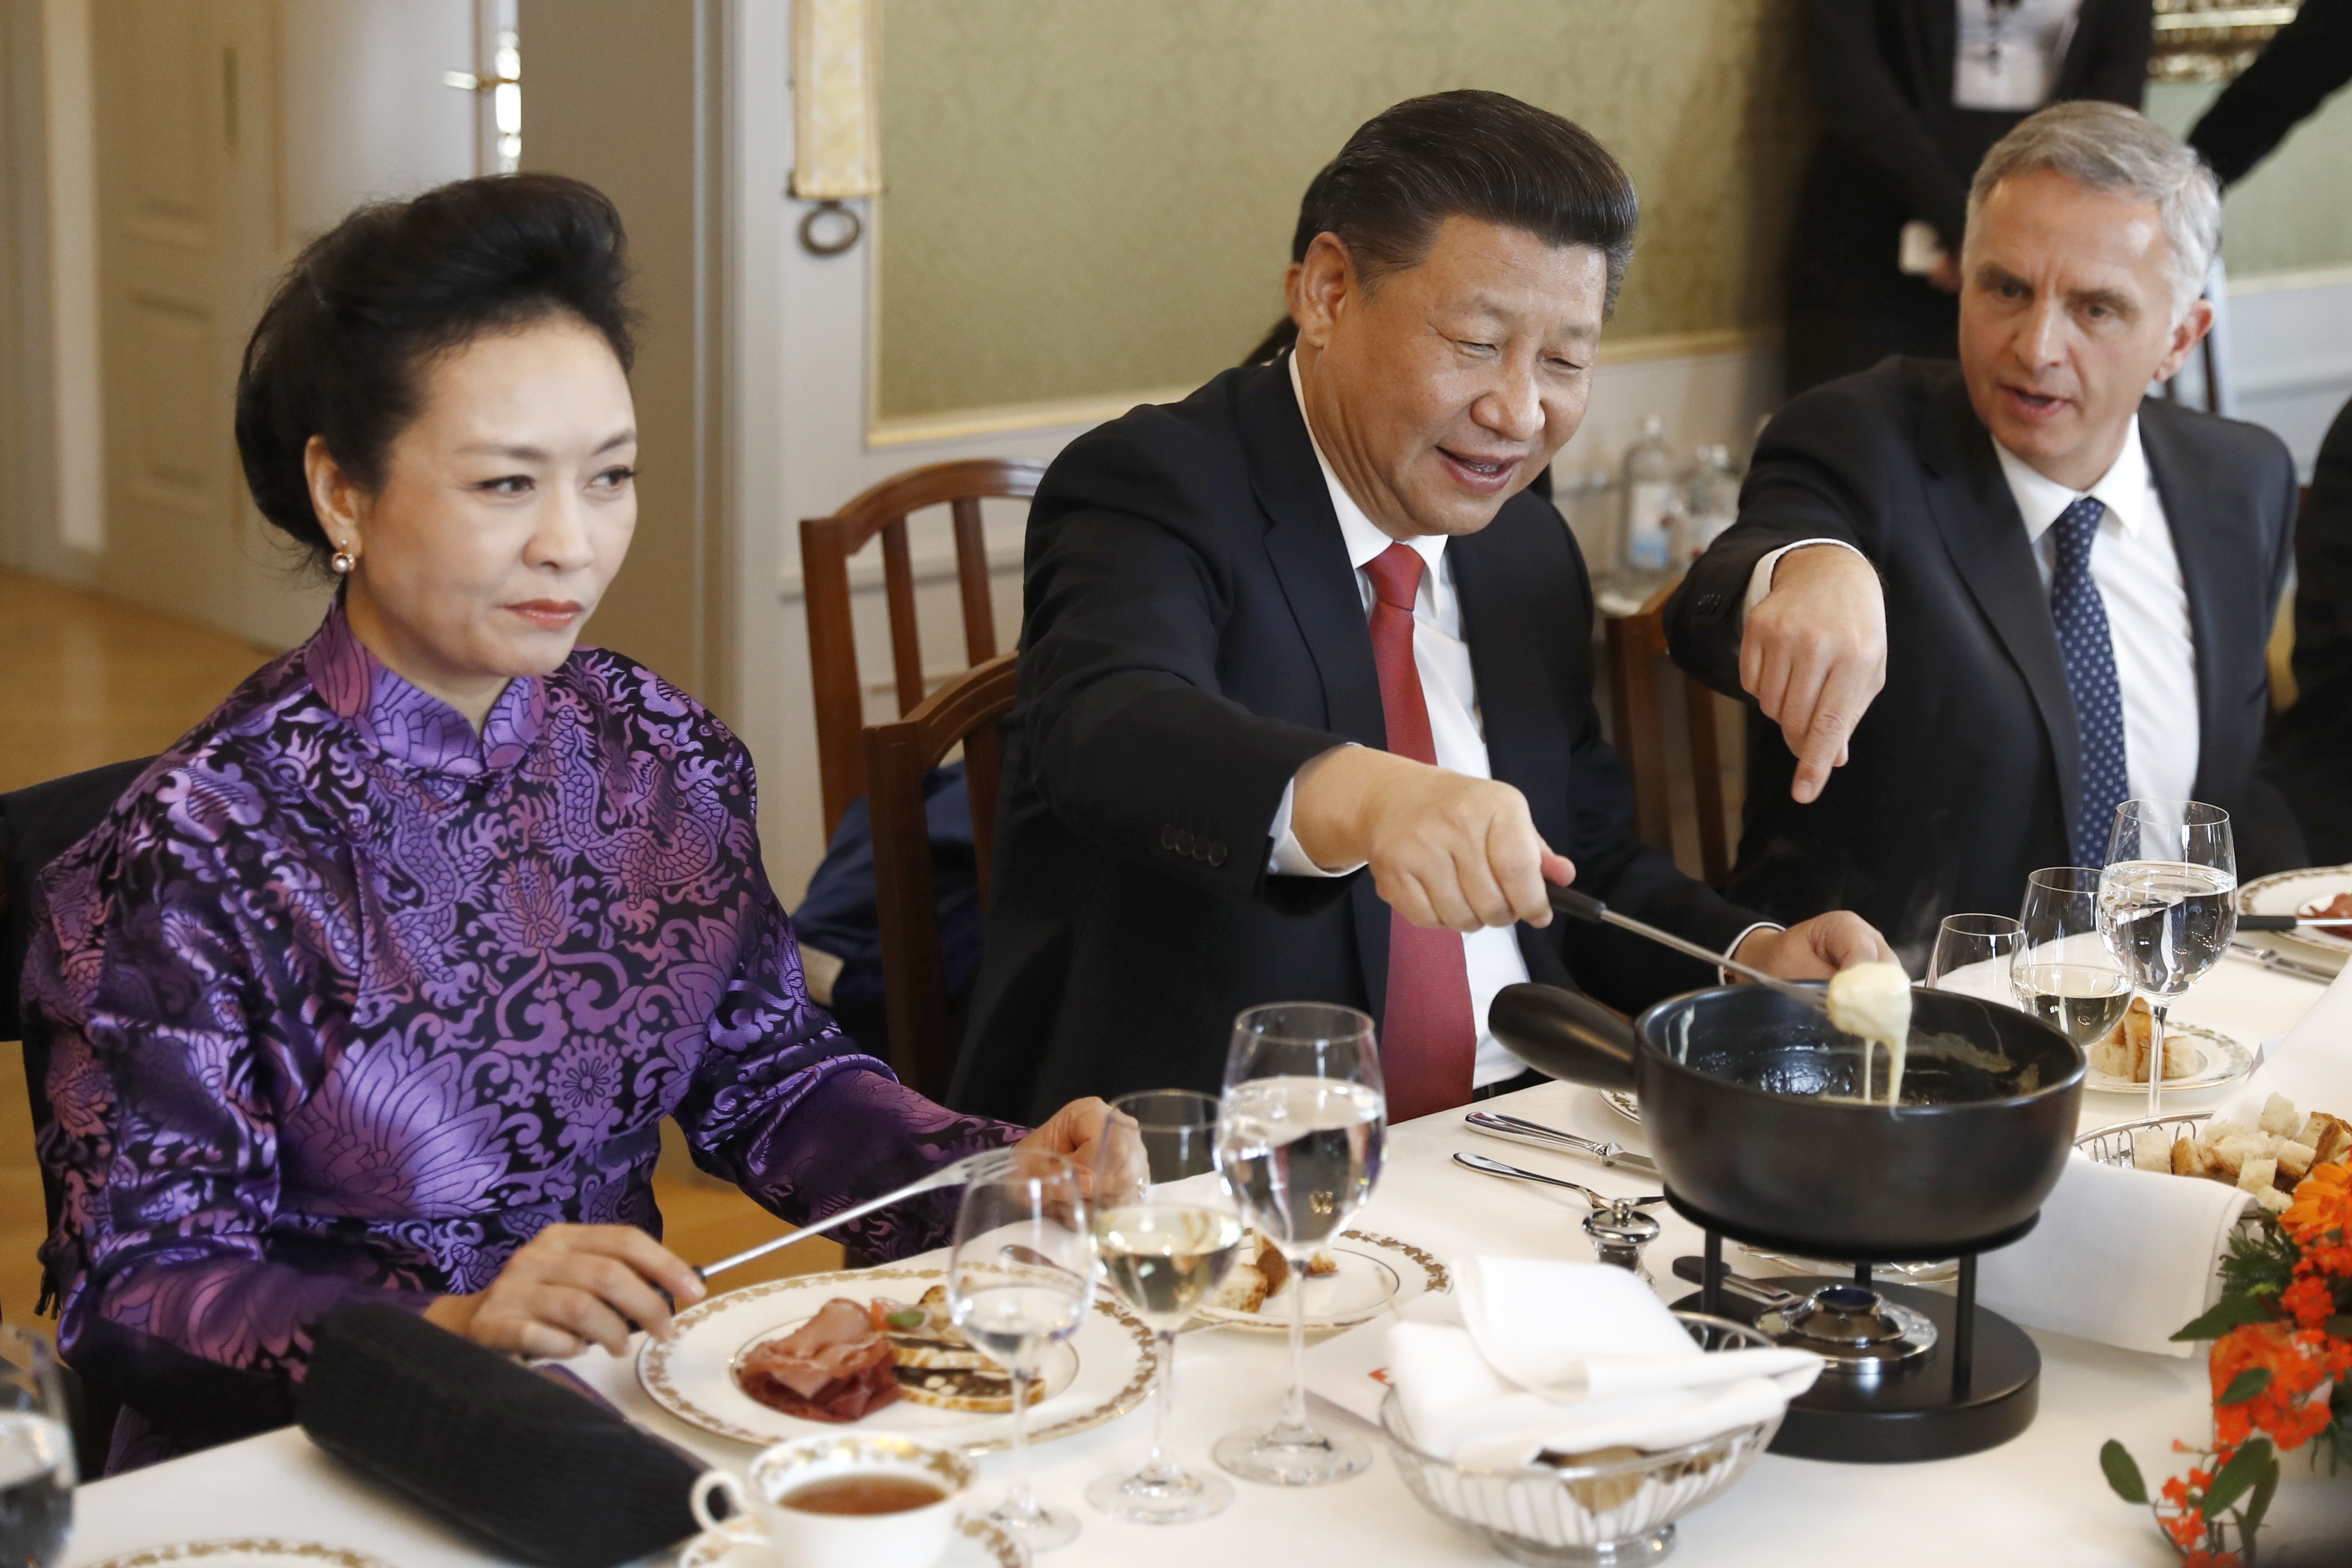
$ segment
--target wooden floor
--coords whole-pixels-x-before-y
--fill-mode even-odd
[[[204,627],[126,607],[30,576],[0,570],[0,792],[101,764],[159,752],[201,718],[271,653]],[[46,1228],[37,1166],[30,1145],[29,1101],[21,1071],[13,1063],[0,1066],[0,1314],[29,1323],[37,1288],[37,1249]],[[777,1234],[784,1228],[731,1186],[693,1168],[675,1126],[666,1124],[664,1154],[654,1182],[671,1248],[691,1263],[710,1261]],[[730,1287],[784,1274],[840,1267],[839,1248],[821,1238],[728,1278]],[[15,1038],[14,1019],[0,1023],[0,1040]]]

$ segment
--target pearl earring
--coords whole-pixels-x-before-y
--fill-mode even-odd
[[[347,576],[357,563],[358,556],[348,546],[338,549],[331,559],[330,564],[332,570],[339,576]]]

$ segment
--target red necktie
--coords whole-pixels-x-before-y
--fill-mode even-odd
[[[1463,936],[1454,930],[1419,928],[1392,910],[1381,1056],[1391,1124],[1467,1103],[1471,1098],[1477,1035],[1467,977]],[[1436,764],[1433,738],[1413,651],[1413,606],[1425,562],[1412,548],[1398,542],[1361,568],[1376,591],[1369,627],[1391,753],[1427,764]]]

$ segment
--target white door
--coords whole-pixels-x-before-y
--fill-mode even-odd
[[[247,335],[276,279],[301,246],[363,198],[401,195],[478,172],[478,98],[445,85],[445,74],[477,68],[480,37],[476,0],[92,0],[91,21],[107,515],[99,582],[110,593],[280,647],[306,636],[320,614],[325,591],[289,568],[292,559],[250,507],[236,457],[231,422],[236,372]]]

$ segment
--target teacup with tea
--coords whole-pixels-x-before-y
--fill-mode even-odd
[[[977,1474],[968,1457],[897,1434],[844,1434],[797,1438],[764,1449],[748,1466],[748,1483],[716,1469],[699,1477],[690,1497],[694,1517],[705,1530],[736,1542],[763,1543],[794,1568],[929,1568],[945,1551],[954,1526],[955,1503]],[[713,1517],[710,1500],[722,1491],[731,1506],[725,1520]]]

